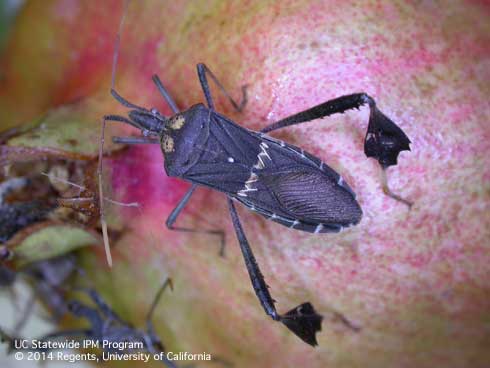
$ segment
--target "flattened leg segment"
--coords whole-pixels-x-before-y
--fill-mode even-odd
[[[366,156],[374,158],[378,161],[384,171],[387,167],[397,165],[397,159],[400,152],[406,150],[410,150],[410,140],[400,127],[399,127],[378,109],[373,98],[365,93],[357,93],[336,98],[290,116],[269,125],[260,131],[264,133],[280,129],[285,127],[302,123],[329,116],[338,113],[343,113],[348,110],[358,108],[368,103],[370,111],[369,123],[364,142],[364,151]],[[411,206],[411,202],[390,191],[387,183],[383,183],[384,193],[392,198],[405,204]]]
[[[307,302],[300,305],[292,309],[282,316],[278,314],[274,305],[275,302],[268,290],[269,289],[260,270],[241,225],[238,215],[232,200],[228,197],[229,210],[245,263],[255,292],[261,304],[265,311],[273,320],[282,322],[286,327],[305,342],[313,346],[318,345],[316,338],[316,333],[321,330],[321,324],[323,317],[317,313],[311,303]]]

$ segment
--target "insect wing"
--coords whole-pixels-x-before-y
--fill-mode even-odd
[[[346,226],[359,222],[362,213],[358,204],[351,193],[323,174],[319,171],[308,171],[304,168],[298,168],[289,172],[282,172],[261,177],[262,182],[268,187],[284,210],[300,220],[322,223],[334,223]]]
[[[338,173],[319,159],[300,148],[272,138],[266,135],[254,133],[261,137],[260,150],[251,174],[244,186],[237,194],[235,198],[254,211],[273,221],[294,229],[315,233],[338,232],[344,227],[358,223],[362,215],[362,211],[355,199],[355,195],[351,189]]]
[[[259,146],[261,139],[248,130],[239,126],[225,117],[215,112],[211,112],[209,129],[210,133],[208,138],[202,146],[194,147],[194,150],[200,151],[200,158],[183,176],[184,179],[230,194],[234,194],[240,190],[250,175],[250,171],[256,160],[259,152]]]
[[[248,207],[267,218],[289,227],[310,232],[337,232],[343,227],[358,223],[363,214],[351,190],[334,170],[322,163],[320,159],[304,151],[299,148],[246,129],[217,113],[211,112],[210,119],[209,136],[203,146],[193,148],[200,151],[200,158],[182,177],[188,180],[224,192],[240,201]]]

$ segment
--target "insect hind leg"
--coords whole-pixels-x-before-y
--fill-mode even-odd
[[[235,207],[231,199],[228,197],[229,210],[245,263],[255,292],[264,310],[273,320],[282,322],[286,327],[305,342],[313,346],[317,346],[316,333],[321,330],[321,324],[323,317],[316,312],[312,304],[308,302],[301,304],[282,315],[278,314],[274,305],[275,302],[268,290],[269,289],[261,272],[251,249],[242,227]]]
[[[346,95],[333,99],[275,122],[267,126],[260,131],[263,133],[268,133],[286,127],[326,117],[338,113],[343,113],[352,109],[358,109],[363,105],[368,104],[370,109],[369,123],[364,142],[364,151],[367,157],[373,157],[378,161],[383,171],[383,192],[388,196],[411,207],[412,202],[392,192],[389,188],[387,181],[385,172],[388,167],[397,164],[397,159],[400,152],[404,150],[410,150],[409,146],[411,142],[402,129],[398,127],[395,123],[381,112],[377,107],[374,99],[366,93],[355,93],[357,94]]]
[[[184,207],[186,206],[197,186],[194,183],[170,214],[166,221],[166,225],[168,229],[182,232],[195,233],[201,233],[213,235],[216,235],[220,237],[220,248],[219,255],[224,258],[225,255],[225,236],[224,231],[220,230],[213,230],[195,229],[183,227],[175,227],[174,224]]]
[[[206,75],[208,74],[218,87],[220,90],[227,98],[230,103],[236,111],[241,112],[247,103],[247,85],[242,86],[242,99],[240,103],[237,103],[231,96],[219,81],[217,78],[205,64],[199,63],[197,66],[197,71],[200,82],[209,108],[215,110],[214,104],[210,90],[208,81]]]

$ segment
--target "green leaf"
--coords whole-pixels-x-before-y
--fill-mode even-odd
[[[98,154],[100,141],[102,118],[104,114],[101,107],[101,102],[96,98],[90,98],[71,104],[58,107],[47,112],[44,116],[30,124],[31,128],[8,141],[8,146],[18,146],[36,148],[47,148],[57,151],[62,155],[67,154],[75,154],[81,158],[95,158]],[[110,139],[106,139],[104,146],[105,153],[121,149],[122,145],[115,145]],[[118,128],[112,124],[106,124],[106,137],[111,137]]]
[[[14,249],[14,257],[13,262],[16,268],[25,266],[30,263],[63,255],[68,253],[76,249],[100,243],[100,239],[94,234],[82,228],[71,225],[66,225],[58,224],[46,226],[43,223],[44,227],[40,227],[39,230],[33,232],[21,240]]]

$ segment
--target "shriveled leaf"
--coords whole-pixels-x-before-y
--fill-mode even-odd
[[[76,249],[100,243],[100,237],[94,232],[86,229],[79,226],[49,222],[43,222],[21,232],[8,241],[8,245],[13,251],[14,255],[12,261],[14,267],[18,268],[23,267],[33,262],[48,259],[66,254]]]
[[[103,112],[97,99],[91,98],[71,104],[52,109],[34,123],[32,128],[13,138],[8,141],[8,147],[17,147],[30,148],[54,154],[58,153],[60,157],[67,156],[70,158],[95,158],[98,153],[98,149],[100,141],[101,127]],[[109,139],[104,146],[105,152],[109,152],[121,148],[121,145],[116,145]],[[110,125],[106,133],[110,136],[114,133]]]

